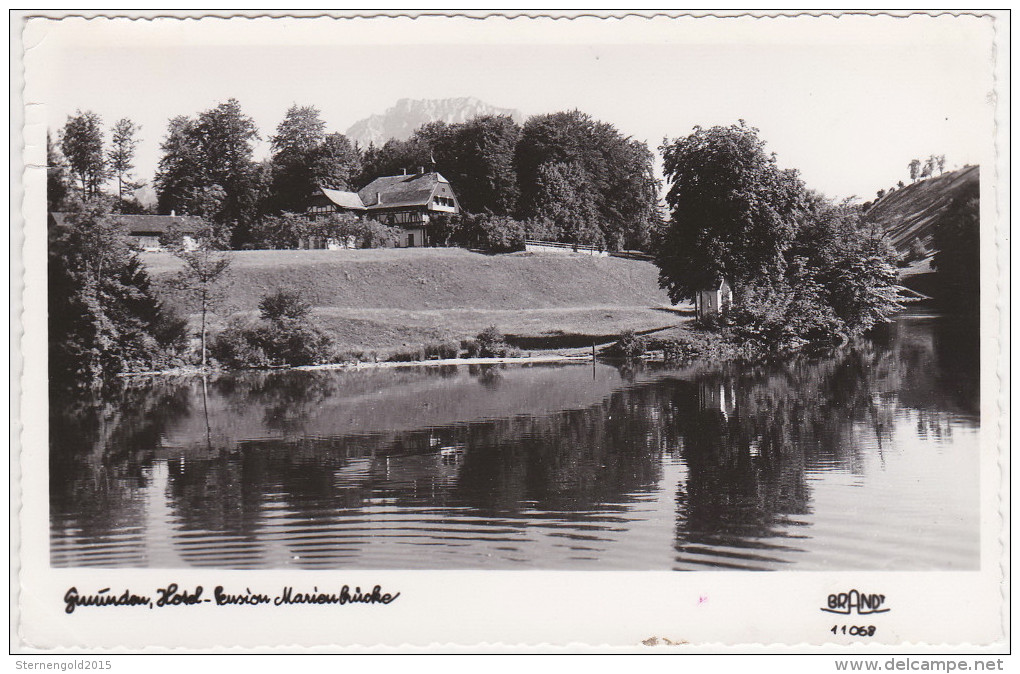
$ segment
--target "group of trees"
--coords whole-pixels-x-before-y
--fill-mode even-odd
[[[326,133],[325,124],[315,107],[293,105],[271,138],[272,155],[270,168],[271,180],[266,211],[272,213],[304,211],[306,198],[319,186],[342,190],[351,190],[360,176],[361,164],[358,150],[347,137],[339,133]]]
[[[944,171],[946,159],[944,155],[931,155],[923,161],[916,158],[911,160],[908,166],[911,181],[915,182],[919,179],[923,179],[935,175],[935,170],[940,176]]]
[[[253,159],[254,145],[260,137],[255,121],[245,114],[235,98],[193,117],[179,116],[170,120],[167,133],[161,145],[162,154],[155,179],[159,212],[195,215],[208,219],[233,248],[266,247],[268,232],[271,239],[280,237],[271,232],[267,219],[282,213],[303,211],[308,197],[318,185],[338,189],[351,189],[360,169],[358,150],[343,134],[325,132],[325,124],[314,107],[292,106],[270,140],[271,156],[260,162]]]
[[[848,338],[887,318],[897,307],[895,255],[881,231],[862,222],[860,209],[846,202],[836,204],[806,189],[795,171],[780,169],[755,129],[741,122],[738,126],[696,128],[690,136],[663,144],[664,170],[670,185],[666,198],[672,217],[655,242],[654,252],[661,283],[675,302],[689,298],[725,278],[735,289],[734,309],[727,318],[741,340],[758,341],[772,351],[792,350],[809,341]]]
[[[49,211],[59,211],[67,207],[72,194],[82,199],[95,200],[103,196],[103,186],[115,180],[115,187],[110,206],[115,212],[136,213],[143,209],[132,193],[146,183],[133,180],[134,161],[140,127],[127,118],[120,119],[112,126],[110,143],[107,147],[101,118],[95,112],[79,110],[68,118],[56,141],[47,132],[47,178]]]
[[[53,383],[75,385],[97,385],[124,370],[164,366],[172,362],[187,340],[187,322],[158,299],[136,251],[125,242],[121,230],[110,223],[104,203],[80,204],[64,218],[54,222],[49,231],[48,262],[49,368]]]
[[[615,127],[576,110],[533,116],[521,128],[508,116],[482,116],[460,124],[435,123],[422,126],[407,141],[390,141],[378,148],[370,146],[363,154],[362,180],[381,175],[399,173],[402,168],[433,167],[453,183],[464,211],[471,215],[488,217],[443,223],[450,241],[478,240],[480,226],[485,239],[503,240],[508,230],[518,230],[524,236],[617,249],[646,248],[658,219],[658,182],[654,176],[653,155],[645,143],[623,136]]]
[[[504,241],[508,230],[527,236],[612,248],[646,248],[658,220],[658,184],[653,171],[653,156],[646,144],[624,136],[616,128],[576,110],[535,116],[521,126],[508,116],[482,116],[459,124],[433,123],[422,126],[409,139],[361,149],[341,133],[329,133],[317,107],[292,105],[270,138],[271,156],[262,162],[254,159],[255,144],[260,138],[259,129],[234,98],[193,116],[178,116],[169,120],[154,181],[158,213],[202,216],[235,248],[266,247],[281,237],[270,234],[274,218],[303,211],[308,197],[319,186],[355,191],[377,177],[425,168],[439,171],[452,183],[467,217],[441,223],[449,243]],[[120,212],[140,212],[140,204],[128,204],[130,193],[142,184],[131,181],[138,126],[123,118],[113,128],[110,149],[105,151],[101,120],[94,112],[79,112],[68,118],[58,144],[50,143],[51,210],[57,210],[69,190],[88,198],[97,198],[107,182],[114,179]]]

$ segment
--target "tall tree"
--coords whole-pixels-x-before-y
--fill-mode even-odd
[[[218,186],[223,190],[222,208],[211,218],[221,229],[232,229],[234,246],[245,244],[249,226],[257,211],[257,195],[255,189],[255,165],[252,159],[254,143],[259,137],[254,121],[244,114],[236,98],[201,113],[193,120],[186,117],[176,117],[170,120],[167,136],[161,146],[163,152],[156,178],[160,210],[165,213],[172,209],[187,212],[188,201],[197,189]]]
[[[203,161],[198,144],[195,121],[185,116],[178,116],[169,120],[167,133],[160,146],[162,153],[154,181],[157,193],[157,207],[160,213],[168,214],[174,212],[181,214],[190,214],[187,203],[188,196],[197,188],[205,184]]]
[[[137,183],[130,180],[134,166],[134,158],[138,140],[134,137],[141,128],[126,117],[117,121],[112,130],[111,146],[107,158],[110,176],[117,180],[118,188],[118,197],[121,201],[125,200],[125,192],[129,193],[141,187],[143,183]]]
[[[419,168],[431,168],[434,150],[433,144],[434,139],[415,134],[408,140],[390,140],[380,147],[370,145],[362,155],[362,170],[356,184],[363,186],[379,176],[398,175],[405,171],[413,173]]]
[[[915,158],[916,159],[912,159],[908,165],[910,174],[910,178],[912,182],[916,182],[920,174],[921,164],[920,160]]]
[[[331,133],[326,135],[321,144],[312,150],[309,157],[313,187],[320,185],[327,188],[352,191],[356,179],[361,170],[361,158],[357,147],[344,135],[340,133]]]
[[[299,106],[295,104],[289,108],[283,120],[278,126],[275,133],[270,139],[274,159],[286,162],[291,161],[301,161],[322,143],[325,138],[325,122],[321,120],[319,110],[313,106]]]
[[[302,106],[292,105],[277,128],[276,134],[271,137],[273,172],[272,193],[273,211],[295,211],[300,210],[314,186],[311,162],[313,153],[325,140],[325,124],[320,118],[318,109],[313,106]]]
[[[79,182],[83,196],[90,198],[97,197],[107,174],[106,160],[103,149],[103,134],[101,117],[91,111],[82,112],[78,110],[75,115],[69,116],[64,126],[61,141],[61,149],[68,162],[70,169]]]
[[[230,259],[227,254],[216,249],[215,244],[216,233],[212,228],[208,228],[199,233],[197,247],[179,246],[173,249],[174,254],[184,263],[184,268],[177,280],[178,286],[194,297],[198,305],[200,319],[201,365],[203,369],[207,366],[207,319],[216,302],[217,296],[217,284],[222,278],[230,266]]]
[[[534,200],[534,218],[552,225],[547,231],[555,233],[558,240],[568,243],[601,246],[606,244],[599,222],[599,215],[596,209],[594,196],[590,191],[590,182],[582,166],[578,162],[566,163],[548,163],[540,165]]]
[[[796,230],[795,217],[802,198],[802,185],[795,172],[778,168],[774,154],[767,154],[756,129],[741,121],[739,125],[706,129],[697,126],[688,137],[665,143],[660,149],[664,160],[664,173],[670,184],[666,199],[671,211],[670,221],[657,244],[655,255],[660,271],[660,282],[674,302],[692,298],[697,291],[711,286],[723,277],[738,287],[750,280],[776,278],[784,273],[783,253],[789,246]]]
[[[611,125],[599,125],[596,132],[603,137],[601,145],[609,169],[603,178],[602,185],[606,195],[602,205],[602,212],[606,222],[605,237],[610,248],[647,249],[653,228],[659,220],[658,203],[660,184],[654,173],[654,156],[645,143],[621,137]]]
[[[231,224],[234,245],[243,244],[247,238],[247,230],[256,207],[252,181],[254,165],[252,158],[255,141],[259,139],[258,130],[253,120],[242,112],[239,102],[232,98],[214,108],[200,113],[195,128],[201,153],[206,163],[205,185],[220,185],[226,194],[218,222]]]
[[[437,169],[454,185],[462,208],[471,213],[489,212],[498,215],[509,215],[515,211],[519,194],[518,180],[514,160],[516,147],[521,135],[520,127],[508,116],[490,116],[478,117],[450,127],[449,131],[433,149]]]
[[[842,335],[857,334],[884,320],[901,307],[896,288],[898,277],[894,261],[897,255],[882,231],[862,221],[860,209],[848,203],[835,203],[817,197],[807,199],[795,240],[787,255],[790,267],[796,267],[801,279],[821,288],[821,300],[831,311],[836,323],[834,329]]]
[[[540,170],[544,164],[564,164],[577,166],[586,183],[585,191],[593,201],[602,240],[613,249],[645,240],[655,219],[658,185],[654,177],[652,155],[645,144],[623,136],[613,125],[593,120],[590,116],[575,110],[531,117],[523,127],[515,158],[520,189],[518,216],[528,219],[538,216],[541,195]]]
[[[46,139],[47,145],[47,205],[49,213],[63,210],[69,189],[66,161],[60,151],[58,143],[54,142],[48,130]]]
[[[183,194],[181,202],[185,213],[213,220],[222,212],[226,196],[224,189],[218,184],[203,186],[198,186],[190,188]],[[222,225],[216,228],[216,235],[222,239],[228,238],[229,229]]]

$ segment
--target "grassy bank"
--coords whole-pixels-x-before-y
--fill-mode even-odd
[[[668,328],[689,319],[689,312],[675,310],[658,284],[656,267],[647,261],[568,254],[529,254],[485,255],[460,249],[376,249],[372,250],[244,251],[230,253],[231,266],[221,286],[221,298],[212,325],[214,330],[235,314],[257,315],[259,299],[279,287],[297,291],[313,305],[312,316],[345,348],[385,355],[403,347],[472,337],[493,324],[507,336],[507,341],[523,350],[570,349],[612,342],[625,331],[645,332]],[[195,305],[170,283],[182,264],[169,254],[147,253],[142,258],[163,298],[186,314],[195,315]]]

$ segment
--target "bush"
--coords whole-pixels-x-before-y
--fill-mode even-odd
[[[165,355],[176,354],[184,350],[188,343],[189,337],[189,326],[188,319],[169,306],[160,303],[158,315],[152,326],[152,335]]]
[[[311,309],[311,305],[302,299],[300,292],[279,289],[262,297],[259,303],[259,307],[262,318],[272,322],[287,319],[298,321],[303,321],[307,319]]]
[[[437,342],[425,345],[424,349],[425,359],[453,359],[458,357],[459,353],[459,348],[456,343],[448,342]]]
[[[411,348],[394,352],[387,360],[391,362],[415,362],[425,360],[425,351],[423,347],[411,347]]]
[[[294,366],[320,364],[328,361],[333,351],[331,338],[316,326],[291,319],[285,319],[278,321],[264,321],[253,331],[254,343],[261,348],[273,365],[290,365]]]
[[[524,223],[504,216],[483,216],[480,226],[484,234],[484,248],[491,252],[511,252],[523,250],[526,233],[526,227]]]
[[[461,348],[465,351],[468,358],[475,358],[480,357],[481,351],[481,343],[476,339],[469,339],[461,341]]]
[[[331,353],[329,360],[332,363],[345,363],[356,364],[362,362],[370,362],[371,360],[365,352],[360,350],[346,350],[334,349]]]
[[[213,341],[211,352],[220,363],[229,367],[260,367],[284,365],[298,366],[332,362],[338,354],[330,337],[309,321],[310,306],[295,292],[277,290],[262,297],[260,304],[262,319],[254,323],[247,322],[242,319],[234,319]]]
[[[355,234],[358,245],[362,248],[373,248],[392,247],[397,245],[403,232],[402,228],[385,225],[375,220],[369,219],[359,223]]]
[[[663,342],[662,347],[664,359],[667,363],[674,364],[686,364],[707,354],[707,345],[700,340],[679,338],[672,338]]]
[[[819,297],[822,291],[816,284],[805,281],[795,288],[785,284],[769,287],[764,285],[747,287],[741,303],[735,306],[728,317],[732,324],[732,333],[739,343],[748,343],[769,355],[784,355],[794,352],[808,343],[829,340],[842,332],[843,325],[830,305]]]
[[[258,367],[266,367],[270,365],[270,360],[262,349],[252,337],[255,326],[247,324],[243,319],[232,319],[226,328],[214,337],[210,345],[210,353],[221,365],[231,368]]]
[[[477,335],[477,339],[479,352],[479,357],[513,357],[521,354],[518,348],[510,346],[506,343],[504,335],[494,326],[490,326]]]
[[[632,330],[628,330],[621,334],[617,342],[610,347],[609,353],[614,356],[630,359],[637,358],[645,354],[647,347],[645,341]]]
[[[498,349],[505,345],[505,337],[494,325],[487,328],[477,335],[477,339],[480,347],[480,355],[485,356],[489,355],[494,349]]]

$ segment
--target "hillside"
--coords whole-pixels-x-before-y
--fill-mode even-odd
[[[413,132],[423,124],[440,121],[450,124],[463,122],[482,115],[509,115],[520,123],[521,115],[517,110],[498,108],[471,97],[423,100],[401,99],[393,106],[381,114],[376,114],[356,122],[347,130],[346,135],[352,140],[367,148],[370,142],[378,146],[391,139],[405,140],[411,136]]]
[[[558,347],[609,341],[625,329],[648,330],[675,325],[679,319],[665,293],[658,287],[656,267],[649,262],[616,258],[594,258],[586,255],[532,254],[485,255],[455,248],[409,249],[237,251],[229,254],[233,262],[221,287],[223,297],[217,308],[219,319],[242,312],[254,316],[261,296],[280,287],[298,291],[314,306],[314,315],[348,347],[364,349],[384,349],[436,340],[466,338],[493,324],[528,348]],[[145,253],[143,259],[161,295],[184,312],[194,314],[194,304],[170,284],[182,264],[166,253]]]
[[[979,166],[968,166],[963,168],[898,189],[877,201],[865,215],[866,221],[879,224],[889,235],[896,250],[901,253],[908,251],[916,239],[920,241],[928,251],[932,251],[933,226],[957,196],[968,186],[979,182]]]

